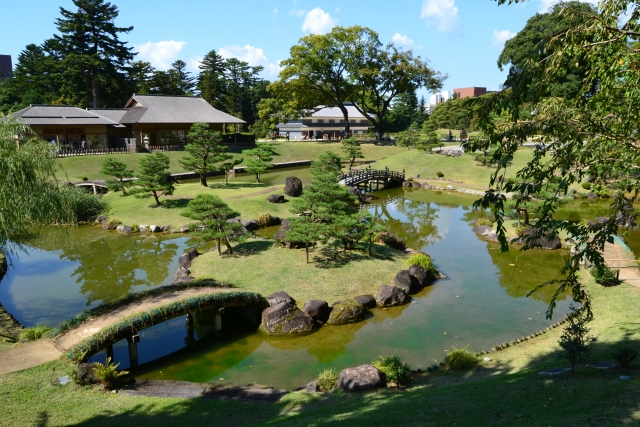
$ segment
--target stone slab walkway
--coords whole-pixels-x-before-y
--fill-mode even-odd
[[[58,359],[62,353],[54,347],[53,343],[49,340],[39,340],[6,350],[0,352],[0,375],[18,371],[38,366],[44,363]]]
[[[287,394],[287,390],[277,390],[272,388],[259,385],[238,386],[236,385],[222,385],[200,384],[183,381],[175,381],[138,379],[122,388],[119,393],[131,396],[159,397],[164,398],[200,398],[210,400],[235,400],[261,402],[275,402]]]
[[[627,283],[633,286],[640,287],[640,270],[634,256],[623,249],[620,245],[613,243],[606,243],[604,249],[603,254],[605,262],[608,267],[620,270],[619,277],[620,281]]]

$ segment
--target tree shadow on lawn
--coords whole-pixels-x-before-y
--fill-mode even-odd
[[[153,209],[160,208],[172,209],[179,208],[186,208],[191,200],[194,198],[167,198],[163,200],[161,205],[156,204],[148,206]]]
[[[342,267],[350,263],[369,260],[392,261],[396,261],[401,258],[405,258],[406,254],[402,251],[393,250],[384,246],[373,244],[371,250],[372,254],[369,256],[367,245],[346,251],[329,246],[324,246],[319,249],[313,261],[316,267],[329,269]]]
[[[233,247],[233,256],[227,253],[223,254],[228,257],[246,257],[259,254],[267,251],[273,247],[273,241],[269,240],[255,240],[253,241],[243,242],[238,244]]]
[[[539,375],[540,371],[553,366],[566,366],[558,349],[533,358],[523,370],[509,374],[516,367],[507,361],[467,371],[436,371],[419,375],[404,389],[384,389],[373,392],[348,394],[342,392],[289,394],[276,403],[230,401],[208,401],[201,399],[181,399],[165,406],[157,405],[158,400],[142,400],[125,412],[118,414],[105,410],[76,425],[81,426],[113,425],[114,420],[123,425],[196,425],[211,421],[212,414],[216,414],[216,424],[221,426],[266,425],[280,426],[329,424],[339,426],[368,425],[374,426],[403,425],[437,426],[446,425],[472,426],[479,425],[515,425],[519,426],[548,425],[602,426],[637,425],[640,411],[640,402],[637,398],[640,388],[639,381],[622,381],[620,375],[638,376],[640,369],[615,368],[604,370],[582,367],[573,374],[569,372],[553,376]],[[593,343],[594,355],[591,360],[607,360],[615,347],[623,343],[640,348],[640,341],[635,339],[611,343]]]
[[[211,189],[226,189],[230,190],[247,188],[256,188],[256,189],[269,187],[273,186],[271,184],[261,183],[246,183],[238,182],[236,183],[225,184],[223,183],[209,183],[207,187],[201,187],[204,189],[208,188]]]

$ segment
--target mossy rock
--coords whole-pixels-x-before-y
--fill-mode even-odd
[[[363,305],[354,300],[345,300],[334,304],[330,315],[327,324],[334,325],[338,325],[356,322],[362,320],[364,317],[365,309]]]

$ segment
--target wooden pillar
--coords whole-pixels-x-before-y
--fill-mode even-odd
[[[109,358],[113,364],[114,362],[114,356],[113,347],[114,346],[110,345],[106,348],[106,359],[108,362]]]
[[[224,313],[224,308],[220,308],[216,314],[215,313],[214,324],[214,334],[217,335],[221,335],[222,331],[222,316]]]
[[[187,332],[186,343],[189,344],[193,343],[197,340],[195,340],[194,326],[193,317],[191,313],[186,314],[186,324]]]
[[[128,347],[130,363],[130,367],[138,366],[138,353],[137,344],[140,339],[138,334],[126,338],[127,339]]]

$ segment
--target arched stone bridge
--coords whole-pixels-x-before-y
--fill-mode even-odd
[[[340,184],[350,187],[355,187],[359,188],[364,187],[364,189],[369,191],[373,190],[375,183],[375,189],[386,188],[396,186],[400,186],[405,179],[405,171],[400,172],[392,171],[387,168],[381,170],[371,169],[370,167],[356,170],[351,170],[340,176]]]

